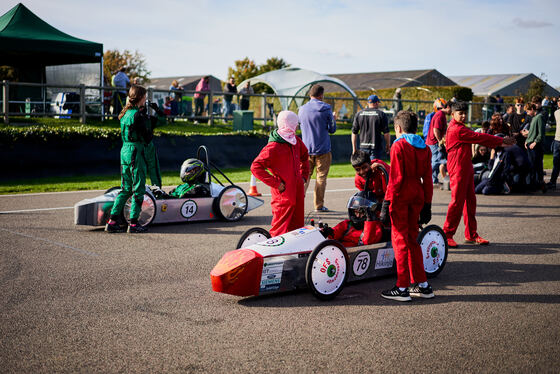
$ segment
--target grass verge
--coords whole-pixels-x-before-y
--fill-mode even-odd
[[[115,174],[104,176],[90,176],[58,177],[4,181],[0,181],[0,194],[36,193],[45,192],[57,192],[87,190],[101,190],[120,185],[120,175]],[[353,177],[355,174],[354,170],[349,163],[342,163],[338,164],[333,164],[329,172],[329,178]],[[235,183],[249,182],[250,178],[250,173],[249,168],[236,168],[232,169],[224,169],[223,172]],[[162,173],[162,181],[164,186],[174,186],[181,183],[178,173],[169,171]],[[544,169],[552,169],[552,154],[544,154]]]
[[[25,179],[0,182],[0,194],[36,193],[45,192],[57,192],[87,190],[103,190],[120,185],[120,175],[114,174],[115,175],[96,176],[55,177],[34,179]],[[250,178],[250,173],[249,168],[223,169],[223,171],[233,183],[249,182]],[[354,176],[354,171],[349,163],[332,165],[329,173],[329,177],[337,178],[342,177],[350,177]],[[164,186],[175,186],[181,183],[179,176],[179,172],[169,172],[162,172],[162,181]],[[219,179],[225,182],[224,178],[218,174]]]

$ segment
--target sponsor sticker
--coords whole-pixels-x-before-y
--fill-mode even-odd
[[[386,248],[384,249],[380,249],[377,254],[377,257],[375,265],[375,269],[391,268],[393,265],[394,257],[394,253],[392,248]]]
[[[366,272],[369,268],[371,263],[371,257],[369,252],[367,251],[361,251],[355,258],[353,264],[353,271],[354,275],[359,276],[360,276],[366,273]]]
[[[282,277],[283,266],[284,262],[278,262],[264,263],[263,268],[260,285],[260,292],[267,292],[277,290],[279,289]]]
[[[197,205],[195,201],[191,200],[186,200],[183,204],[180,211],[182,216],[185,218],[190,218],[194,216],[196,214],[197,210]]]
[[[290,231],[290,235],[294,236],[298,236],[303,235],[309,232],[310,232],[310,228],[307,226],[300,228],[295,230],[291,232]]]
[[[269,239],[264,242],[260,243],[257,243],[260,245],[274,247],[284,244],[285,240],[285,238],[281,236],[280,237],[276,237]]]

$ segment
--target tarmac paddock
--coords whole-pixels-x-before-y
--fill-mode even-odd
[[[477,217],[480,235],[492,242],[489,246],[463,245],[463,223],[455,236],[460,248],[451,249],[444,270],[431,281],[436,298],[403,303],[382,299],[379,292],[394,285],[394,277],[349,284],[334,301],[321,302],[305,291],[253,298],[242,298],[212,292],[209,272],[225,252],[233,249],[242,232],[253,226],[270,227],[270,196],[264,196],[265,205],[251,212],[237,223],[211,222],[152,226],[147,234],[108,234],[97,228],[73,226],[73,204],[82,199],[99,195],[100,191],[0,196],[0,337],[0,366],[3,372],[175,372],[179,373],[316,372],[366,373],[371,372],[555,372],[560,364],[560,328],[558,324],[560,300],[560,191],[527,195],[478,196]],[[334,211],[320,215],[331,226],[346,216],[346,201],[355,190],[352,178],[328,179],[326,206]],[[434,190],[433,224],[443,225],[451,192]],[[306,197],[306,212],[312,209],[313,182]],[[266,195],[270,191],[259,183],[259,191]]]

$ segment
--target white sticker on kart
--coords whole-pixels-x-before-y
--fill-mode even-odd
[[[376,264],[375,265],[375,269],[379,269],[390,268],[393,266],[394,257],[394,253],[392,248],[383,248],[385,249],[380,249],[377,254]]]
[[[370,266],[371,261],[371,257],[368,251],[361,251],[355,258],[353,264],[353,271],[354,275],[359,276],[360,276],[366,273]]]
[[[263,268],[260,285],[260,293],[279,290],[281,281],[284,261],[280,262],[273,262],[267,263],[266,261],[263,265]]]
[[[192,200],[186,200],[182,205],[180,210],[181,214],[184,218],[189,218],[193,217],[196,213],[198,208],[196,202]]]

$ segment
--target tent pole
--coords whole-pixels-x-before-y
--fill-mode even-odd
[[[104,84],[103,63],[104,61],[103,56],[102,54],[100,64],[100,87],[101,87],[100,91],[100,95],[101,111],[100,110],[101,116],[101,121],[104,121],[105,114],[104,111],[104,92],[103,88]]]
[[[9,110],[9,83],[7,80],[3,80],[3,104],[4,120],[4,124],[9,124],[9,114],[8,116]]]

